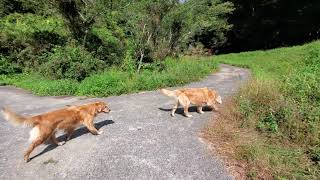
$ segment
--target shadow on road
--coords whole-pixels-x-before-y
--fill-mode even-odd
[[[184,115],[184,111],[182,107],[181,107],[177,108],[177,109],[175,113],[178,114],[185,116]],[[197,112],[197,107],[195,106],[190,106],[188,110],[190,111],[188,112]],[[172,110],[172,108],[160,108],[162,107],[158,108],[159,110],[166,111],[168,112]],[[210,107],[204,106],[202,110],[205,111],[212,111],[212,109]]]
[[[82,127],[80,128],[75,130],[70,140],[69,141],[73,139],[81,136],[85,134],[90,133],[86,127]],[[31,160],[48,152],[56,148],[58,146],[54,144],[51,144],[47,146],[43,151],[31,158],[29,159]],[[114,122],[113,120],[103,120],[105,121],[101,121],[94,124],[95,126],[98,130],[102,127],[111,124],[115,123]],[[66,141],[67,135],[65,134],[63,135],[62,135],[57,138],[59,142],[64,141]]]

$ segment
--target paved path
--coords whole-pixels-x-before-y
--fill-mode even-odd
[[[18,127],[13,126],[0,117],[0,180],[13,179],[100,179],[181,179],[232,179],[223,166],[220,160],[212,155],[205,144],[199,138],[199,132],[213,115],[211,111],[201,115],[195,112],[195,108],[191,113],[193,118],[185,118],[181,114],[171,117],[169,111],[173,104],[173,100],[163,95],[157,91],[110,97],[101,99],[108,103],[112,110],[110,114],[99,115],[96,119],[96,127],[103,129],[104,133],[99,136],[93,136],[84,128],[79,128],[73,138],[63,146],[56,147],[52,145],[41,145],[31,154],[32,160],[28,163],[23,162],[23,152],[27,147],[30,128]],[[40,113],[63,107],[68,104],[79,104],[96,100],[92,99],[81,100],[77,97],[41,97],[35,96],[25,91],[9,87],[0,87],[0,106],[8,105],[14,108],[17,112],[28,115]],[[211,75],[201,81],[192,83],[185,87],[212,87],[219,91],[223,97],[230,95],[237,89],[241,81],[246,80],[249,75],[248,71],[243,69],[225,65],[221,65],[219,72]],[[60,139],[64,138],[61,134]]]

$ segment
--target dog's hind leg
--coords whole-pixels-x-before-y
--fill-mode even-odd
[[[189,114],[188,110],[190,103],[190,101],[186,95],[182,94],[178,97],[178,103],[184,107],[184,115],[187,117],[191,117],[193,116]]]
[[[190,115],[188,110],[189,106],[191,103],[187,96],[183,95],[182,94],[179,98],[179,102],[184,108],[184,115],[187,117],[192,117],[192,115]]]
[[[179,101],[177,100],[174,106],[171,111],[171,116],[174,117],[175,115],[175,113],[179,105]]]
[[[27,162],[31,159],[29,157],[32,152],[35,148],[43,143],[49,138],[50,138],[51,134],[52,134],[52,130],[48,128],[44,128],[40,126],[37,126],[33,128],[30,133],[30,141],[32,142],[28,149],[26,151],[24,155],[24,159],[26,163]]]
[[[26,163],[27,162],[31,159],[29,157],[32,151],[38,146],[44,142],[47,138],[46,136],[42,136],[38,138],[32,142],[30,146],[27,150],[24,155],[24,159]]]
[[[187,117],[192,117],[192,115],[190,115],[188,111],[189,105],[185,105],[184,108],[184,115]]]
[[[58,146],[60,146],[64,144],[65,144],[65,140],[64,142],[58,142],[58,140],[56,138],[55,133],[52,133],[51,137],[50,138],[52,142]]]

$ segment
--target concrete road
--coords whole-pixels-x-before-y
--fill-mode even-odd
[[[31,155],[32,159],[28,164],[23,161],[23,152],[27,149],[30,128],[18,126],[14,127],[0,116],[0,180],[13,179],[131,179],[211,179],[232,179],[232,176],[228,175],[222,163],[218,158],[213,156],[208,147],[199,137],[199,132],[213,116],[214,112],[207,112],[201,115],[195,112],[195,108],[191,108],[192,118],[187,118],[181,115],[183,109],[178,109],[176,116],[171,117],[169,112],[173,105],[173,100],[163,95],[158,91],[146,92],[99,99],[108,103],[112,110],[111,114],[103,114],[98,116],[95,121],[96,128],[104,130],[102,135],[96,136],[92,135],[83,127],[77,130],[72,139],[62,146],[56,146],[48,144],[39,146]],[[97,99],[81,99],[77,97],[37,97],[23,90],[10,87],[0,87],[0,106],[8,105],[13,108],[19,113],[27,115],[34,115],[63,107],[69,104],[80,104],[97,100]],[[249,75],[248,71],[243,69],[225,65],[220,65],[220,71],[207,77],[201,81],[192,83],[185,87],[210,87],[216,89],[224,98],[236,91],[240,83],[247,79]],[[59,139],[63,141],[64,137],[62,133]]]

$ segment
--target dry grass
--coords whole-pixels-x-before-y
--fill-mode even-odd
[[[221,155],[227,162],[238,179],[319,179],[320,169],[320,48],[320,41],[316,41],[305,45],[287,48],[279,48],[275,50],[247,52],[216,56],[213,58],[220,62],[250,68],[254,79],[244,86],[240,92],[229,101],[222,110],[219,117],[211,125],[207,127],[204,133],[205,138],[216,146],[215,152]]]
[[[231,173],[238,179],[315,179],[318,171],[306,153],[306,148],[300,140],[293,141],[288,135],[301,133],[296,131],[295,127],[283,127],[280,120],[287,119],[286,123],[297,118],[297,113],[290,111],[283,111],[283,108],[295,109],[296,107],[285,100],[280,92],[274,82],[266,81],[258,81],[252,80],[234,97],[229,99],[224,103],[224,107],[220,108],[220,113],[203,132],[203,137],[214,145],[214,152],[220,155],[225,162]],[[272,116],[273,118],[262,119],[261,117],[269,117],[270,108],[275,114],[284,113],[288,113],[280,116]],[[303,126],[303,122],[299,122],[298,127]]]
[[[258,134],[254,131],[247,129],[240,128],[241,124],[240,120],[241,116],[237,111],[234,99],[229,99],[224,102],[224,107],[228,107],[228,109],[222,107],[220,111],[219,116],[214,119],[214,121],[205,128],[203,133],[203,137],[214,145],[214,153],[217,153],[224,160],[225,164],[232,175],[237,179],[247,179],[253,171],[260,173],[255,175],[257,177],[272,177],[269,169],[265,167],[261,166],[256,167],[248,161],[254,156],[254,152],[250,152],[246,147],[256,143],[258,140]]]

